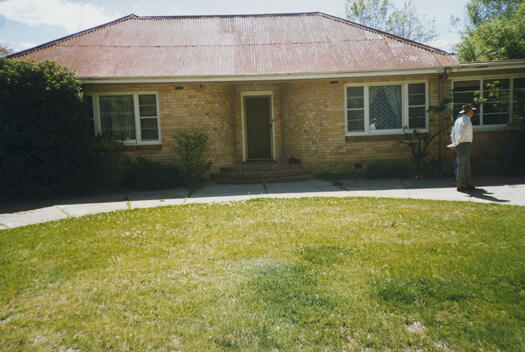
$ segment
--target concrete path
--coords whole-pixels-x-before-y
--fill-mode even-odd
[[[481,177],[475,180],[480,189],[470,194],[456,192],[452,179],[426,180],[343,180],[334,185],[328,181],[316,180],[288,183],[241,185],[209,185],[193,193],[184,188],[161,191],[108,194],[61,201],[54,204],[48,204],[44,202],[21,204],[4,204],[0,211],[0,230],[66,218],[119,210],[198,203],[211,203],[237,201],[258,198],[342,197],[379,197],[481,202],[525,206],[525,178]]]

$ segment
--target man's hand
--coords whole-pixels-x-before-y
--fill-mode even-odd
[[[447,148],[451,149],[455,149],[456,147],[456,145],[454,144],[451,144],[447,145]]]

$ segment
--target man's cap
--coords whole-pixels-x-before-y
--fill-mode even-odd
[[[459,111],[460,114],[464,114],[467,113],[472,110],[478,110],[471,104],[463,104],[462,107],[461,111]]]

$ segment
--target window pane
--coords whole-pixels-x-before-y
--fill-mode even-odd
[[[474,80],[472,81],[455,81],[454,83],[454,87],[453,89],[454,93],[458,92],[462,92],[466,91],[470,92],[475,91],[479,91],[480,89],[480,81],[478,80]]]
[[[417,105],[425,105],[426,103],[426,99],[425,94],[411,95],[409,93],[409,104],[410,106]]]
[[[158,139],[158,123],[156,118],[150,118],[146,119],[141,119],[141,136],[143,141],[159,140]]]
[[[362,87],[348,87],[347,90],[347,96],[350,97],[362,97],[365,95],[363,94],[364,88]]]
[[[508,122],[508,113],[504,113],[488,114],[484,113],[483,119],[484,125],[503,124],[509,123]]]
[[[410,84],[408,85],[409,97],[408,95],[409,102],[409,106],[420,105],[425,106],[426,104],[426,99],[425,84],[423,83],[419,83],[417,84]]]
[[[99,96],[101,125],[102,133],[106,135],[110,135],[120,140],[132,140],[136,139],[133,102],[133,96],[129,95],[125,95],[121,96]]]
[[[375,124],[376,129],[402,129],[402,92],[401,85],[391,85],[389,86],[374,86],[369,88],[370,100],[370,124],[376,123]]]
[[[347,112],[348,124],[348,131],[364,131],[364,110],[348,110]]]
[[[362,87],[348,87],[347,90],[347,108],[364,108],[364,88]]]
[[[423,83],[420,83],[416,84],[409,84],[408,89],[409,87],[409,94],[425,94],[425,84]]]
[[[409,128],[411,129],[422,128],[426,128],[426,114],[425,107],[410,107],[409,110]]]
[[[494,80],[487,80],[483,81],[484,85],[484,90],[483,94],[485,100],[483,104],[483,125],[504,124],[508,123],[510,115],[509,109],[510,95],[510,79],[496,79]]]
[[[156,118],[151,119],[151,118],[147,119],[141,119],[141,132],[142,140],[158,140],[158,122]]]
[[[508,114],[508,109],[509,105],[508,104],[508,100],[503,102],[495,101],[488,101],[484,103],[484,114],[490,113],[501,112],[507,112]]]
[[[518,78],[514,79],[513,86],[514,84],[513,103],[513,108],[514,118],[516,122],[518,117],[518,116],[525,117],[525,78]]]
[[[474,80],[472,81],[455,81],[453,84],[453,115],[454,119],[458,117],[461,110],[461,106],[464,104],[472,104],[478,109],[473,118],[472,119],[472,125],[480,125],[479,113],[480,81],[478,80]]]
[[[349,132],[364,132],[364,87],[347,87],[347,124]]]
[[[459,105],[464,104],[468,104],[475,103],[476,98],[478,98],[480,93],[478,90],[475,94],[471,92],[466,92],[454,93],[454,103]]]
[[[349,131],[360,131],[360,132],[364,131],[364,121],[361,121],[355,120],[353,121],[349,121],[348,124]]]
[[[514,89],[525,89],[525,78],[515,78],[513,81]]]
[[[156,116],[157,114],[156,97],[153,93],[152,95],[139,95],[139,105],[140,117]]]
[[[350,108],[364,108],[364,101],[363,97],[348,97],[347,102],[347,107]]]
[[[510,87],[510,80],[508,79],[496,79],[492,80],[485,80],[483,81],[484,85],[484,90],[505,89],[509,89]]]

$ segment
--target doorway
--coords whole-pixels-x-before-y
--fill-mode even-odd
[[[272,160],[272,135],[271,100],[271,96],[243,96],[244,103],[246,142],[246,161],[254,160]]]

